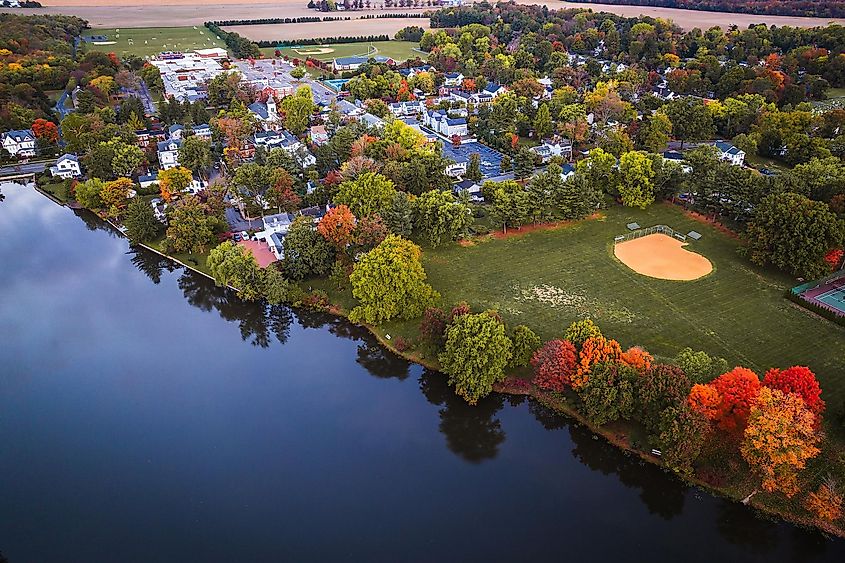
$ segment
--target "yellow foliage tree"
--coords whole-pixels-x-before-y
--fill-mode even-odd
[[[804,506],[819,519],[830,522],[838,520],[842,517],[843,511],[843,500],[831,478],[824,481],[816,491],[810,493],[805,501]]]
[[[176,167],[165,170],[158,171],[158,180],[162,198],[166,201],[170,201],[173,195],[179,194],[184,191],[190,186],[192,179],[191,171],[183,167]]]
[[[805,466],[807,460],[816,456],[820,451],[816,445],[820,439],[814,428],[815,416],[799,396],[792,394],[785,394],[778,390],[762,387],[749,416],[740,450],[743,457],[751,467],[762,474],[762,487],[769,492],[780,491],[790,497],[799,491],[797,475]]]

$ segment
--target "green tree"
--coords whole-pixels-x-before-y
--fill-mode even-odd
[[[392,233],[405,238],[409,238],[413,232],[414,215],[413,206],[407,193],[398,191],[394,195],[393,201],[391,207],[385,212],[384,219],[389,229]]]
[[[117,140],[108,141],[113,147],[113,155],[111,163],[111,167],[113,175],[119,177],[131,177],[145,158],[143,151],[137,145],[130,145]]]
[[[646,151],[654,153],[659,153],[666,149],[672,131],[673,125],[668,116],[661,112],[657,112],[642,124],[637,135],[637,143],[640,148]]]
[[[511,332],[511,339],[513,347],[511,362],[511,366],[518,367],[523,367],[528,366],[531,359],[536,350],[541,347],[541,339],[530,328],[524,325],[516,325]]]
[[[315,230],[309,217],[301,216],[295,219],[283,240],[284,254],[284,271],[291,278],[298,280],[326,274],[330,269],[335,257],[335,248]]]
[[[123,222],[127,235],[131,241],[142,243],[152,241],[160,235],[162,230],[162,224],[155,216],[155,214],[149,202],[139,197],[135,197],[130,202],[127,208]]]
[[[764,198],[757,208],[754,219],[748,226],[746,235],[748,242],[746,252],[753,263],[760,265],[771,264],[791,274],[809,279],[821,277],[830,271],[830,266],[823,260],[827,252],[842,245],[843,239],[843,224],[825,203],[812,201],[804,196],[792,193],[777,193]]]
[[[374,214],[384,215],[392,206],[396,192],[393,182],[380,174],[372,172],[365,172],[355,179],[341,182],[333,203],[347,205],[356,217],[362,217]]]
[[[197,198],[193,196],[187,196],[169,210],[168,227],[166,233],[168,250],[175,252],[186,252],[201,253],[215,240],[214,231],[220,227],[220,220],[216,217],[208,214]]]
[[[180,165],[189,169],[195,173],[200,173],[210,168],[212,163],[210,143],[195,135],[187,138],[183,141],[179,149],[178,156]]]
[[[664,112],[671,122],[674,137],[680,140],[682,149],[685,141],[711,138],[714,132],[713,118],[701,99],[689,97],[682,97],[669,102],[664,108]]]
[[[708,383],[720,375],[727,372],[729,368],[727,361],[723,358],[711,356],[703,351],[695,351],[688,347],[682,350],[674,359],[674,363],[680,367],[687,375],[692,383],[703,384]]]
[[[531,198],[529,194],[524,188],[514,181],[501,182],[493,193],[490,215],[503,226],[503,232],[507,232],[507,226],[519,227],[527,222],[531,215]]]
[[[292,77],[297,80],[300,80],[305,76],[306,72],[304,68],[298,66],[293,69],[290,73],[291,77]]]
[[[522,179],[530,177],[533,172],[535,165],[535,154],[524,146],[519,148],[516,152],[514,160],[514,174],[517,179]]]
[[[76,201],[85,208],[90,209],[97,209],[102,207],[103,203],[101,198],[101,194],[105,186],[104,182],[97,178],[92,178],[87,181],[77,184],[74,192]]]
[[[544,103],[539,106],[533,123],[535,135],[537,139],[541,140],[545,138],[552,132],[553,124],[548,104]]]
[[[305,84],[299,87],[294,95],[285,97],[282,101],[282,107],[285,115],[284,120],[285,128],[294,134],[298,135],[304,132],[308,126],[310,118],[316,107],[314,104],[312,94],[310,87]]]
[[[653,181],[654,175],[650,158],[643,152],[632,151],[621,155],[619,167],[620,185],[619,190],[623,205],[630,207],[646,208],[653,203],[655,198]]]
[[[593,367],[586,383],[579,392],[584,403],[585,413],[590,420],[599,426],[621,419],[629,419],[633,413],[635,402],[635,386],[638,376],[637,371],[620,364],[610,363]]]
[[[457,200],[451,192],[431,190],[416,198],[413,202],[415,225],[419,233],[424,236],[432,247],[437,247],[445,242],[454,240],[465,233],[472,221],[471,210],[468,205]]]
[[[585,319],[571,323],[564,333],[564,339],[570,342],[574,345],[579,348],[584,342],[590,338],[597,338],[603,336],[600,328],[590,319]]]
[[[441,297],[426,281],[426,274],[422,265],[420,248],[412,242],[395,235],[391,234],[372,250],[364,255],[355,266],[350,277],[353,295],[361,303],[350,312],[350,320],[358,323],[379,324],[395,318],[412,319],[421,316],[424,310]]]
[[[616,158],[611,154],[606,152],[600,148],[596,148],[590,151],[589,158],[579,161],[576,165],[576,176],[582,177],[591,191],[597,193],[605,192],[612,194],[618,193],[619,183],[619,175],[616,169]]]
[[[249,301],[253,301],[262,297],[262,279],[261,270],[252,253],[243,247],[235,244],[230,241],[225,241],[210,251],[207,261],[207,265],[217,285],[234,287],[242,299]]]
[[[659,432],[656,439],[656,446],[661,450],[661,458],[665,466],[679,473],[686,474],[692,474],[692,464],[699,456],[708,434],[710,423],[705,416],[691,409],[687,404],[683,402],[675,406],[668,407],[660,413]]]
[[[470,155],[469,162],[467,168],[466,175],[465,173],[466,178],[474,181],[478,181],[482,179],[483,175],[481,170],[480,163],[481,158],[479,153],[473,153]]]
[[[505,327],[494,312],[485,312],[478,314],[467,314],[456,317],[446,330],[444,350],[438,357],[444,372],[448,375],[448,385],[455,385],[456,393],[473,405],[491,392],[494,384],[505,379],[505,369],[511,360],[513,345],[505,331]]]

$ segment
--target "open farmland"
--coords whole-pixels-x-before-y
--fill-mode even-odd
[[[357,19],[327,22],[315,22],[291,24],[267,24],[226,26],[224,30],[235,32],[254,41],[292,40],[341,36],[350,36],[354,37],[385,34],[391,37],[402,28],[412,25],[419,26],[427,30],[430,26],[429,20],[416,18],[412,19],[402,18],[381,18],[379,19]]]
[[[103,29],[91,30],[88,35],[106,35],[106,41],[91,42],[85,41],[86,49],[114,52],[119,56],[123,56],[131,54],[141,57],[153,56],[163,51],[184,51],[215,47],[226,48],[225,43],[218,39],[205,28],[201,26],[188,26],[184,27],[128,28]]]

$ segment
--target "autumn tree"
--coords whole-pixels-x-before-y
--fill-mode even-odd
[[[351,311],[350,318],[353,322],[373,324],[381,323],[395,318],[410,319],[419,317],[427,307],[431,306],[440,296],[426,281],[426,276],[421,259],[421,249],[416,244],[395,235],[389,235],[376,248],[365,254],[355,266],[350,278],[353,295],[361,303]]]
[[[485,312],[477,314],[468,314],[457,317],[446,330],[446,339],[443,352],[438,357],[444,372],[448,375],[448,383],[455,386],[456,393],[473,405],[492,391],[494,383],[504,380],[506,367],[510,361],[512,353],[512,342],[506,334],[504,325],[495,313]]]
[[[31,126],[31,129],[36,138],[45,143],[53,144],[59,141],[59,130],[55,123],[41,118],[34,120]]]
[[[559,392],[572,385],[571,379],[577,371],[578,353],[572,343],[566,340],[552,340],[547,342],[534,353],[530,362],[535,371],[534,383],[540,388]]]
[[[449,322],[448,313],[441,308],[437,307],[427,307],[424,312],[419,326],[419,330],[421,337],[438,348],[442,346],[446,328]]]
[[[523,367],[528,365],[534,354],[541,344],[540,338],[528,327],[524,325],[517,325],[512,329],[510,337],[513,345],[513,352],[511,365],[515,367]]]
[[[653,362],[653,356],[641,347],[631,347],[621,355],[620,362],[639,372],[642,372],[650,368]]]
[[[346,205],[340,205],[330,209],[320,221],[317,226],[318,233],[335,247],[339,253],[343,252],[352,241],[355,228],[356,219],[350,210]]]
[[[815,375],[807,366],[794,366],[783,370],[772,368],[765,373],[763,381],[764,386],[772,389],[776,389],[786,394],[794,394],[800,397],[816,417],[817,425],[820,425],[822,415],[825,409],[825,403],[821,398],[821,389]]]
[[[358,249],[366,251],[370,250],[379,244],[390,234],[390,231],[379,214],[372,214],[357,221],[353,234],[353,242]]]
[[[791,497],[799,491],[798,474],[805,466],[806,462],[817,455],[820,451],[817,446],[820,439],[815,430],[815,416],[798,395],[792,394],[785,394],[779,390],[763,387],[750,411],[740,450],[743,457],[753,470],[761,474],[763,488],[770,492],[779,491]]]
[[[819,486],[815,492],[810,492],[804,503],[805,508],[821,520],[828,522],[833,522],[838,520],[842,517],[843,511],[843,499],[834,480],[829,476]]]
[[[280,169],[275,172],[278,178],[274,184],[265,192],[264,197],[268,205],[275,208],[280,212],[294,213],[299,209],[302,203],[302,199],[293,189],[293,180],[289,173],[284,169]]]
[[[712,385],[702,384],[694,384],[691,389],[687,399],[687,403],[690,408],[706,417],[710,421],[715,421],[718,417],[721,400],[719,393]]]
[[[134,189],[134,183],[129,178],[118,178],[117,180],[111,181],[106,183],[101,191],[100,196],[104,205],[107,210],[115,209],[119,210],[125,207],[129,196],[130,190]]]
[[[173,196],[183,193],[191,184],[193,178],[191,172],[187,168],[181,167],[176,167],[165,170],[159,170],[158,179],[161,195],[165,201],[170,202]]]
[[[686,474],[692,473],[692,464],[699,456],[708,436],[709,428],[709,423],[706,417],[684,403],[665,408],[660,414],[658,425],[658,432],[655,443],[661,452],[661,458],[665,466],[679,473]]]
[[[619,343],[611,339],[607,339],[602,336],[587,338],[581,347],[576,374],[572,376],[572,387],[577,391],[581,389],[587,382],[590,372],[595,365],[618,361],[622,353]]]
[[[261,297],[261,273],[259,265],[250,251],[245,248],[230,241],[225,241],[210,251],[207,260],[207,265],[217,285],[234,287],[242,299],[252,301]]]
[[[719,396],[719,402],[714,420],[719,429],[728,432],[742,432],[745,427],[749,412],[760,391],[760,382],[757,374],[747,368],[737,367],[732,370],[716,378],[711,384]]]

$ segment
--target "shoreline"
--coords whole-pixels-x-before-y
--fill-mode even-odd
[[[510,374],[503,382],[494,384],[492,392],[507,395],[524,395],[583,426],[612,445],[658,467],[689,486],[696,487],[712,495],[734,502],[739,502],[768,517],[776,517],[793,525],[808,529],[814,529],[825,535],[845,539],[845,528],[775,508],[757,499],[766,497],[758,487],[746,495],[737,495],[730,490],[712,485],[694,476],[680,474],[666,469],[659,458],[633,446],[628,440],[624,422],[616,428],[597,426],[579,411],[564,396],[558,397],[533,385],[517,388],[508,388],[517,380],[524,381]],[[389,352],[407,361],[442,374],[439,365],[408,350],[400,351],[374,326],[367,324],[355,324],[365,329]],[[113,228],[132,245],[137,245],[216,283],[212,276],[201,270],[144,243],[132,243],[118,225],[111,220],[96,216]],[[321,311],[350,322],[347,314],[342,307],[332,302]],[[40,189],[37,184],[33,183],[37,192],[63,207],[71,208]],[[237,293],[237,288],[225,286]],[[293,309],[298,307],[287,305]]]

